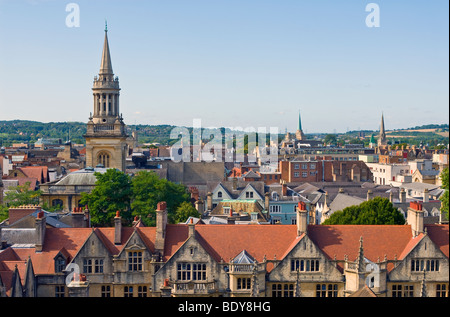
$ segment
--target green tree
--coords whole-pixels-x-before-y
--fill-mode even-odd
[[[200,218],[201,215],[199,213],[190,202],[182,202],[176,210],[174,217],[175,224],[176,223],[184,222],[190,217],[195,217]]]
[[[444,193],[442,194],[440,198],[441,202],[441,212],[443,213],[444,217],[448,219],[449,213],[449,169],[448,167],[443,169],[440,176],[442,183],[442,184],[441,188],[444,189]]]
[[[357,206],[352,206],[345,208],[341,211],[337,211],[332,214],[329,219],[323,222],[324,225],[345,224],[368,225],[372,225],[389,224],[393,225],[398,224],[405,224],[405,220],[402,214],[392,204],[387,198],[376,197]]]
[[[7,206],[0,204],[0,222],[1,222],[8,218],[9,216],[9,210]]]
[[[130,205],[132,192],[131,189],[131,181],[128,175],[116,169],[109,169],[104,173],[99,173],[97,172],[94,174],[97,178],[95,187],[90,194],[86,193],[82,193],[81,204],[88,205],[91,217],[91,221],[93,225],[106,226],[112,225],[116,212],[120,211],[121,218],[130,223],[132,221]]]
[[[323,140],[325,144],[331,145],[335,145],[337,143],[337,139],[336,135],[332,134],[327,134],[324,139],[325,140]]]
[[[9,187],[5,194],[4,201],[7,206],[11,207],[15,207],[23,205],[28,205],[30,204],[35,205],[39,204],[40,194],[41,196],[41,190],[32,190],[30,187],[31,182],[27,182],[23,185],[21,185],[14,187]]]
[[[139,171],[132,179],[132,198],[131,207],[133,216],[140,216],[144,224],[148,226],[154,226],[156,223],[156,208],[158,202],[165,201],[167,205],[168,215],[169,222],[173,223],[175,220],[175,212],[182,202],[187,202],[191,198],[185,186],[171,182],[165,179],[160,179],[157,174],[151,171]]]

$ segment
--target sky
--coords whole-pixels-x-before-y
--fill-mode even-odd
[[[200,119],[203,127],[277,127],[280,132],[297,130],[299,110],[304,133],[339,133],[351,130],[378,130],[383,112],[386,130],[412,127],[420,125],[449,123],[449,2],[445,0],[368,0],[68,0],[0,0],[0,120],[22,119],[45,122],[86,121],[93,110],[92,83],[99,71],[106,19],[113,69],[121,86],[120,108],[126,124],[167,124],[179,126],[192,126],[195,119]],[[79,8],[79,24],[70,19],[76,12],[66,7],[72,2]],[[379,10],[365,9],[371,3],[375,3]]]

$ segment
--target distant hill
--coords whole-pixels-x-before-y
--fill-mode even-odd
[[[86,132],[86,123],[82,122],[56,122],[44,123],[35,121],[19,120],[12,120],[6,121],[0,121],[0,146],[10,146],[14,143],[34,143],[40,138],[55,138],[64,141],[70,140],[74,143],[83,144],[86,143],[83,136]],[[394,143],[402,143],[419,144],[420,142],[434,146],[438,144],[448,144],[449,132],[449,124],[428,124],[405,129],[399,129],[387,131],[387,137]],[[139,139],[139,143],[149,143],[172,144],[176,141],[170,139],[170,133],[175,126],[171,125],[127,125],[128,133],[136,131]],[[365,130],[351,131],[341,135],[341,137],[350,139],[361,138],[362,134],[367,140],[373,134],[377,137],[378,131]],[[324,137],[326,134],[316,134],[316,136]],[[187,128],[190,132],[193,128]],[[224,133],[223,127],[220,132]],[[279,137],[284,137],[284,134]]]

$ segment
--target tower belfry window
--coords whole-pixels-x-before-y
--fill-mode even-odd
[[[104,152],[100,152],[98,155],[98,161],[97,159],[98,164],[100,164],[104,166],[105,168],[109,167],[110,163],[110,155],[108,153]]]

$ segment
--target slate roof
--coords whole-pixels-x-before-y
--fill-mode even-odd
[[[329,207],[333,212],[337,211],[342,210],[347,207],[355,205],[359,205],[366,200],[361,198],[348,195],[347,194],[339,193],[333,200],[330,204]]]

